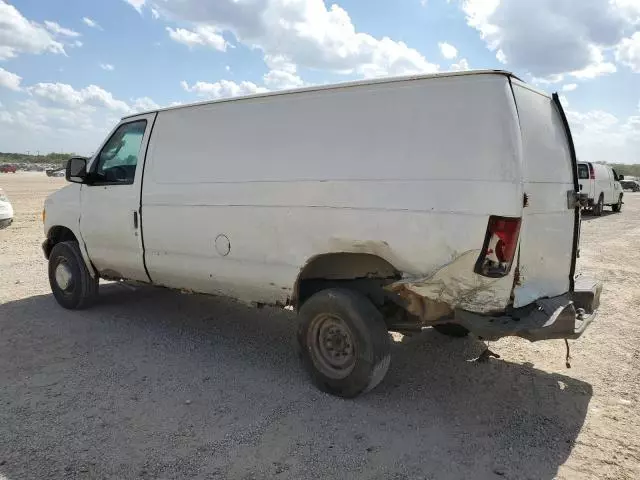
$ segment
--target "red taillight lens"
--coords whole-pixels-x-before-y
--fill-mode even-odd
[[[591,179],[595,179],[595,174],[593,165],[590,163],[588,164],[589,172],[589,178]]]
[[[518,242],[519,233],[521,222],[521,218],[514,218],[491,216],[489,219],[485,240],[482,252],[476,264],[475,272],[484,276],[493,277],[500,277],[508,275],[514,258]]]

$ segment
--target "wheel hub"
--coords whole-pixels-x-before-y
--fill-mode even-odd
[[[72,273],[69,267],[66,262],[62,262],[57,265],[55,272],[55,276],[56,282],[61,289],[65,291],[69,289],[73,282]]]
[[[353,369],[356,358],[354,344],[351,333],[347,325],[340,318],[330,315],[323,314],[315,318],[309,331],[310,336],[309,341],[309,346],[311,347],[314,361],[320,370],[326,375],[332,378],[345,378]]]

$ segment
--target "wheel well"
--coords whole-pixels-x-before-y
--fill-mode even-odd
[[[299,309],[306,300],[319,291],[329,288],[347,288],[359,291],[367,296],[377,305],[385,304],[386,292],[384,286],[400,278],[400,272],[387,261],[380,257],[372,254],[340,252],[320,255],[313,258],[304,266],[297,278],[292,303],[295,308]]]
[[[66,241],[78,241],[76,237],[72,231],[68,228],[63,226],[54,226],[48,231],[47,241],[45,245],[45,255],[47,259],[51,251],[54,246],[58,243]]]

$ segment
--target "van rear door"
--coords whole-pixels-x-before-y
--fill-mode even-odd
[[[519,118],[522,142],[523,183],[526,200],[523,210],[519,260],[519,276],[514,293],[514,307],[525,306],[540,298],[557,296],[572,290],[580,222],[580,208],[570,205],[569,197],[578,190],[577,166],[570,131],[557,95],[551,98],[514,79],[512,83]]]
[[[588,195],[588,198],[593,199],[594,197],[594,186],[595,181],[592,177],[593,168],[590,164],[586,163],[578,163],[577,165],[578,177],[580,192]]]

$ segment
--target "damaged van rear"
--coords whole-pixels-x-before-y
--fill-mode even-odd
[[[157,110],[123,118],[91,159],[71,158],[67,167],[68,187],[51,195],[45,204],[45,252],[52,291],[63,308],[83,308],[96,299],[99,279],[130,280],[196,292],[226,296],[258,305],[279,305],[298,311],[297,334],[301,357],[315,385],[330,393],[351,398],[378,385],[391,363],[389,332],[433,327],[445,334],[460,336],[470,332],[487,341],[515,335],[532,341],[579,338],[595,317],[602,285],[575,272],[581,217],[576,158],[570,130],[557,95],[549,96],[503,71],[477,71],[374,80],[269,93]]]

